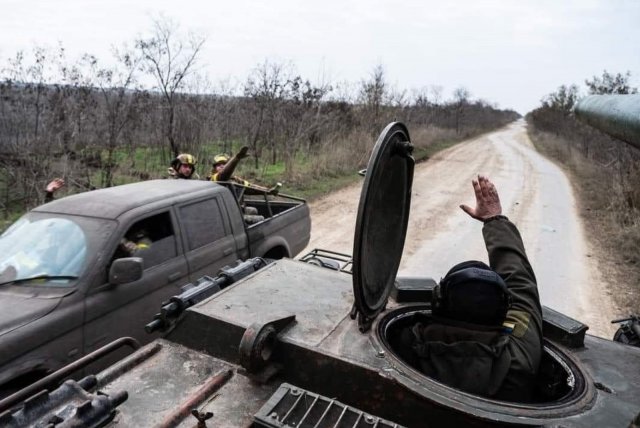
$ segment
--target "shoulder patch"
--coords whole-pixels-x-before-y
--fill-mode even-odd
[[[502,325],[504,333],[511,334],[513,331],[515,327],[515,323],[504,321]]]
[[[507,316],[503,325],[513,324],[512,335],[519,338],[524,336],[529,327],[530,318],[530,314],[526,312],[522,311],[514,310],[510,310],[507,312]]]

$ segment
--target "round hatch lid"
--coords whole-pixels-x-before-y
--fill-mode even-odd
[[[355,230],[353,257],[353,287],[355,298],[355,304],[352,317],[357,317],[361,332],[368,330],[376,316],[384,309],[395,279],[402,255],[408,222],[414,165],[414,160],[411,154],[413,149],[406,126],[398,122],[388,124],[377,140],[368,164],[360,198]]]

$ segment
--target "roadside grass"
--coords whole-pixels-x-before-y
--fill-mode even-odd
[[[570,143],[554,135],[533,130],[529,126],[528,133],[537,150],[557,163],[570,174],[576,193],[581,214],[589,240],[597,245],[596,249],[604,262],[603,277],[607,282],[603,288],[610,291],[617,305],[623,312],[620,316],[636,313],[640,303],[640,228],[640,213],[638,209],[629,208],[617,176],[611,169],[594,163],[584,158],[581,153],[574,148],[570,148]]]
[[[236,174],[253,183],[267,187],[271,186],[278,182],[283,183],[282,193],[294,195],[311,200],[349,185],[361,179],[357,171],[365,167],[376,139],[362,132],[354,132],[343,139],[332,142],[321,153],[313,154],[298,153],[294,159],[292,171],[286,172],[284,160],[273,164],[266,161],[266,152],[257,169],[254,167],[253,158],[249,157],[239,164]],[[114,160],[117,165],[113,180],[115,185],[119,185],[139,181],[142,174],[149,178],[167,178],[167,168],[166,155],[156,148],[138,147],[131,153],[122,149],[114,153]],[[458,136],[453,131],[432,127],[422,127],[415,130],[412,134],[414,145],[414,157],[417,162],[427,159],[434,154],[458,143],[468,135]],[[203,180],[211,171],[214,156],[220,153],[220,148],[226,146],[232,148],[230,155],[236,153],[244,145],[240,140],[225,144],[218,140],[204,144],[194,155],[198,158],[197,172]],[[95,185],[101,182],[101,172],[97,170],[90,175],[91,182]],[[105,150],[101,154],[103,160],[107,159],[107,154]]]
[[[376,138],[364,132],[354,132],[349,135],[326,144],[322,151],[314,154],[298,153],[293,161],[291,170],[287,171],[283,160],[271,165],[263,158],[258,169],[254,167],[253,158],[249,157],[240,163],[236,171],[238,175],[255,184],[269,187],[280,181],[283,185],[281,193],[312,200],[362,180],[357,170],[365,168]],[[116,166],[113,171],[113,185],[127,184],[145,179],[167,178],[167,154],[157,148],[139,147],[132,150],[123,148],[114,152],[113,159]],[[456,135],[454,131],[431,127],[422,127],[413,129],[411,136],[414,147],[413,155],[417,163],[423,161],[438,152],[454,145],[470,137],[474,134]],[[67,186],[58,193],[57,198],[88,190],[87,186],[96,187],[101,185],[103,172],[98,168],[80,167],[78,163],[77,170],[84,170],[81,178],[80,174],[68,177]],[[204,145],[194,154],[198,159],[197,171],[201,179],[205,179],[211,170],[213,157],[220,152],[220,147],[226,146],[219,141],[214,141]],[[0,219],[0,232],[23,214],[21,210],[8,209],[7,220]],[[242,145],[239,140],[225,145],[232,148],[232,153],[236,153]],[[107,151],[99,152],[103,162],[107,160]]]

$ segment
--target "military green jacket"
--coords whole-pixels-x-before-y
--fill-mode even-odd
[[[419,357],[419,364],[424,373],[446,384],[472,393],[509,401],[527,402],[531,399],[542,353],[542,316],[535,276],[526,255],[521,237],[515,225],[505,218],[484,224],[483,233],[491,267],[504,279],[512,295],[512,302],[505,321],[502,327],[490,328],[470,325],[458,322],[438,322],[427,325],[417,325],[413,327],[413,333],[417,339],[414,348]]]

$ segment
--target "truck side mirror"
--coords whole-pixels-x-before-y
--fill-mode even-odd
[[[115,285],[126,284],[142,278],[143,272],[143,259],[139,257],[128,257],[126,258],[120,258],[113,261],[109,270],[109,283]]]

